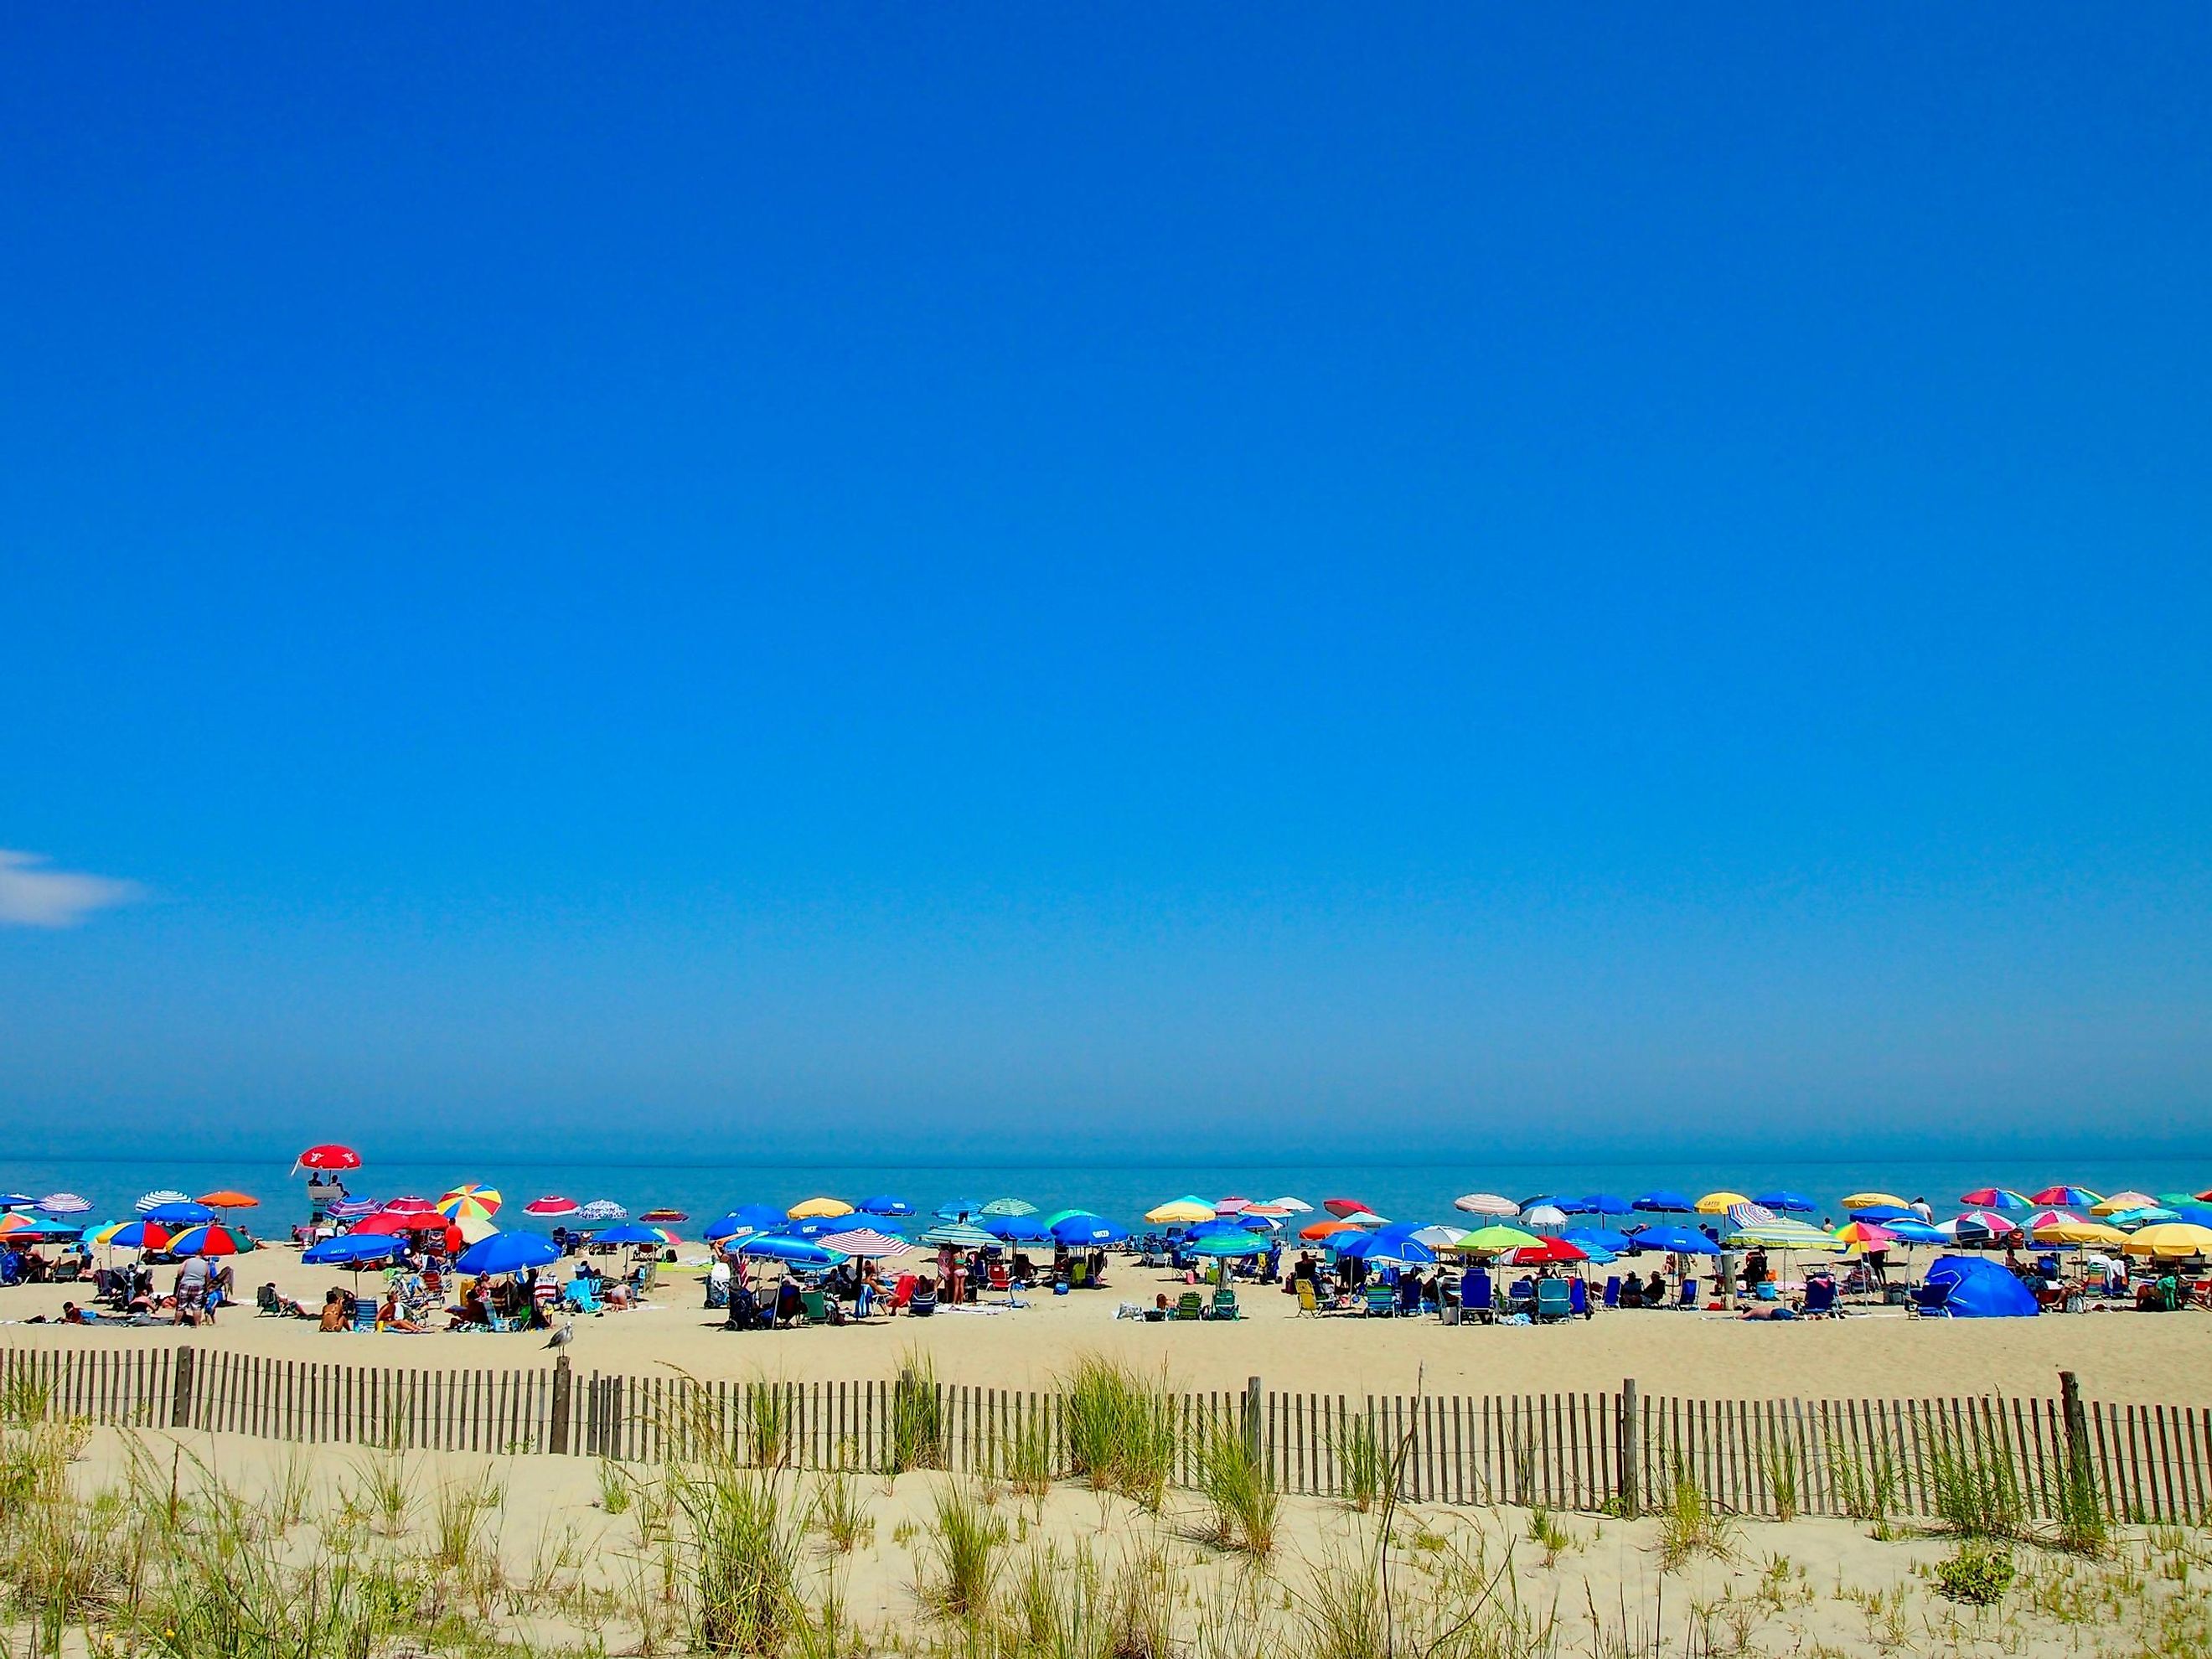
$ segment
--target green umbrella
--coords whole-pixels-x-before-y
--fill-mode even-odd
[[[1003,1243],[999,1238],[981,1228],[965,1223],[950,1222],[933,1227],[921,1235],[920,1243],[933,1246],[947,1245],[963,1249],[996,1248]]]
[[[1464,1234],[1449,1248],[1455,1250],[1479,1253],[1493,1253],[1543,1245],[1542,1237],[1521,1229],[1499,1224],[1492,1224]]]
[[[995,1199],[982,1205],[981,1213],[997,1216],[1024,1216],[1036,1213],[1037,1206],[1023,1199],[1010,1196]]]
[[[1243,1257],[1263,1254],[1269,1247],[1265,1240],[1252,1235],[1225,1234],[1208,1235],[1188,1246],[1193,1255],[1224,1258]]]

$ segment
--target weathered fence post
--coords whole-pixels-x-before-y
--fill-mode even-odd
[[[1634,1378],[1625,1379],[1617,1401],[1617,1440],[1618,1502],[1624,1516],[1633,1516],[1640,1512],[1639,1476],[1641,1462],[1638,1385]]]
[[[1261,1425],[1262,1407],[1262,1380],[1258,1375],[1248,1377],[1242,1408],[1242,1431],[1248,1456],[1253,1463],[1257,1464],[1263,1455]]]
[[[552,1383],[549,1437],[550,1450],[557,1455],[569,1452],[573,1391],[573,1371],[569,1357],[564,1353],[556,1358]]]
[[[2067,1440],[2066,1455],[2067,1474],[2071,1492],[2078,1492],[2091,1490],[2091,1449],[2086,1413],[2076,1375],[2072,1370],[2060,1370],[2063,1413]]]
[[[195,1350],[190,1344],[184,1344],[177,1348],[171,1421],[171,1427],[183,1428],[190,1426],[191,1400],[196,1364]]]

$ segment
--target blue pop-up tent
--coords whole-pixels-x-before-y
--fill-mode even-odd
[[[2037,1316],[2039,1309],[2034,1295],[2000,1261],[1988,1258],[1946,1255],[1938,1258],[1930,1267],[1916,1297],[1922,1311],[1957,1318],[2029,1317]]]

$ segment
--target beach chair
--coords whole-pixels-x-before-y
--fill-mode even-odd
[[[1578,1277],[1569,1281],[1571,1310],[1571,1314],[1587,1319],[1591,1316],[1588,1283]]]
[[[1090,1277],[1089,1263],[1086,1258],[1077,1257],[1070,1263],[1070,1282],[1073,1288],[1084,1288],[1088,1286]]]
[[[937,1310],[938,1299],[934,1291],[922,1291],[917,1288],[910,1291],[908,1310],[912,1317],[932,1317]]]
[[[1182,1293],[1174,1308],[1172,1316],[1177,1322],[1200,1320],[1204,1316],[1203,1302],[1200,1292],[1195,1290],[1188,1290]]]
[[[1559,1279],[1547,1278],[1536,1281],[1534,1315],[1538,1323],[1563,1322],[1570,1318],[1572,1312],[1571,1295],[1567,1282]]]
[[[1214,1320],[1236,1320],[1241,1317],[1241,1311],[1236,1291],[1231,1286],[1224,1285],[1216,1290],[1207,1316]]]
[[[988,1286],[990,1291],[1012,1294],[1012,1280],[1009,1266],[1005,1261],[994,1261],[988,1265]]]
[[[1301,1278],[1295,1281],[1297,1307],[1295,1317],[1318,1316],[1321,1311],[1319,1302],[1313,1281],[1310,1279]]]
[[[595,1283],[591,1279],[569,1279],[562,1288],[562,1300],[566,1306],[580,1314],[598,1315],[605,1311],[597,1296]]]
[[[1410,1274],[1400,1281],[1397,1297],[1398,1310],[1401,1316],[1418,1316],[1421,1311],[1421,1290]]]
[[[258,1288],[256,1295],[257,1317],[265,1316],[283,1316],[286,1311],[273,1284],[264,1284]]]
[[[1806,1281],[1803,1312],[1807,1317],[1838,1316],[1838,1287],[1832,1278],[1824,1275],[1815,1275]]]
[[[811,1287],[801,1290],[801,1304],[805,1322],[809,1324],[820,1324],[828,1322],[828,1313],[824,1291],[818,1287]]]
[[[1676,1304],[1678,1309],[1695,1310],[1700,1307],[1699,1289],[1699,1280],[1694,1278],[1685,1278],[1680,1286]]]
[[[886,1316],[894,1316],[902,1310],[909,1310],[918,1282],[917,1275],[905,1273],[896,1279],[892,1288],[884,1299]]]
[[[1923,1283],[1911,1287],[1911,1294],[1914,1315],[1921,1316],[1949,1317],[1948,1302],[1953,1281],[1947,1279],[1933,1283]]]
[[[1462,1277],[1460,1296],[1463,1321],[1469,1314],[1486,1324],[1494,1318],[1493,1285],[1487,1272],[1470,1271]]]
[[[73,1284],[80,1281],[83,1275],[82,1263],[71,1259],[62,1263],[54,1269],[51,1282],[56,1284]]]
[[[1619,1275],[1607,1276],[1603,1288],[1602,1306],[1608,1310],[1619,1310],[1621,1285]]]
[[[365,1297],[355,1297],[353,1328],[356,1332],[366,1331],[374,1332],[377,1328],[378,1304],[375,1299]]]
[[[1363,1313],[1369,1317],[1394,1317],[1397,1310],[1396,1296],[1393,1287],[1378,1282],[1370,1282],[1363,1288]]]

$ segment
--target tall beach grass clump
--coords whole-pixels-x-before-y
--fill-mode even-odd
[[[903,1354],[893,1382],[884,1473],[894,1477],[910,1469],[942,1468],[946,1462],[946,1437],[944,1407],[933,1360],[926,1352],[910,1349]]]
[[[1067,1457],[1071,1473],[1097,1490],[1116,1492],[1157,1510],[1174,1471],[1176,1444],[1173,1412],[1164,1378],[1150,1382],[1133,1368],[1094,1352],[1081,1354],[1062,1377]]]
[[[1200,1443],[1197,1452],[1198,1489],[1211,1510],[1211,1534],[1215,1543],[1262,1559],[1273,1551],[1281,1500],[1268,1460],[1237,1421],[1213,1423]]]

